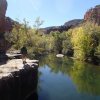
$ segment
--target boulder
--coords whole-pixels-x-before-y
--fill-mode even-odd
[[[64,57],[64,55],[62,54],[57,54],[56,57]]]

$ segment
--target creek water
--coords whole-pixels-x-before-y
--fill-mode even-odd
[[[49,54],[51,55],[44,56],[39,58],[39,67],[34,68],[30,68],[26,70],[21,70],[18,72],[14,72],[11,74],[13,75],[8,78],[5,77],[5,78],[0,79],[0,100],[100,100],[100,66],[96,66],[91,64],[85,63],[75,60],[70,59],[65,56],[62,58],[58,58],[53,54]]]
[[[40,58],[38,73],[38,100],[100,100],[100,66],[96,66],[91,64],[85,63],[65,57],[61,58],[58,58],[53,54],[46,56]]]

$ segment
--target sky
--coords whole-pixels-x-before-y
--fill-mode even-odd
[[[18,21],[22,22],[24,18],[29,22],[31,26],[35,24],[34,23],[37,17],[41,17],[39,18],[44,21],[43,25],[41,27],[57,26],[62,25],[66,22],[71,20],[74,19],[80,19],[84,18],[84,15],[86,11],[92,7],[95,7],[96,5],[100,5],[100,0],[7,0],[8,4],[7,13],[6,11],[6,16],[8,16],[14,20],[20,20]]]

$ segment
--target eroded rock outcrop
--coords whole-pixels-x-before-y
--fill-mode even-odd
[[[88,10],[84,16],[84,20],[86,21],[90,21],[99,25],[100,25],[100,5],[99,5],[95,6],[95,7]]]
[[[90,9],[85,13],[84,18],[85,19],[77,19],[71,20],[65,23],[64,25],[60,26],[55,26],[43,28],[42,27],[39,31],[45,34],[48,34],[52,31],[57,31],[61,32],[66,31],[71,28],[77,27],[79,25],[85,22],[90,21],[96,24],[100,25],[100,5],[99,5],[95,6],[95,7]]]
[[[19,23],[13,20],[9,17],[6,17],[5,20],[5,32],[9,32],[8,33],[12,31],[14,24],[16,23],[20,24]]]
[[[0,34],[5,32],[5,16],[7,8],[7,1],[5,0],[0,0]]]
[[[8,47],[8,43],[5,39],[4,37],[5,31],[6,17],[5,16],[7,8],[7,1],[5,0],[0,0],[0,60],[7,57],[6,56],[5,54]]]

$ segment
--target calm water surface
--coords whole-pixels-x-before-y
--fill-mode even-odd
[[[38,99],[41,100],[100,100],[100,66],[96,66],[85,63],[84,63],[70,59],[66,57],[62,58],[56,58],[55,55],[49,55],[40,59],[39,74],[38,92]]]

